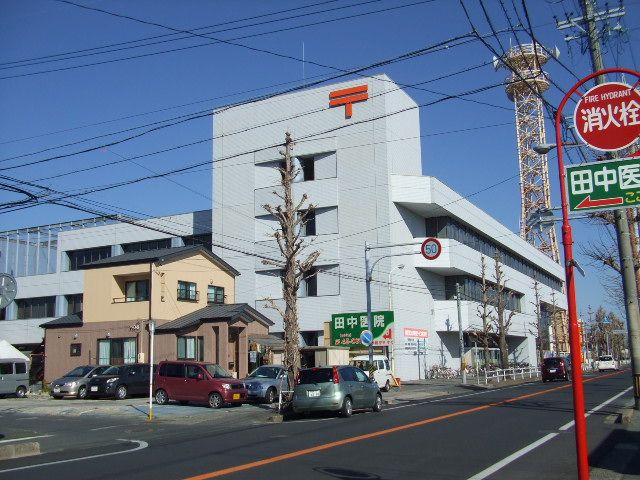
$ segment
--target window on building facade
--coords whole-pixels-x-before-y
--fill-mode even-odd
[[[562,290],[562,281],[550,275],[546,272],[532,263],[522,257],[511,252],[497,243],[468,226],[464,225],[449,217],[431,217],[425,219],[426,235],[428,237],[446,238],[455,240],[489,257],[494,257],[497,252],[500,257],[500,262],[509,267],[539,281],[545,285],[558,291]]]
[[[189,301],[197,301],[198,299],[197,284],[192,282],[178,281],[177,298],[178,300]]]
[[[81,356],[81,344],[79,343],[74,343],[70,344],[70,356],[74,357],[75,356]]]
[[[298,157],[301,167],[300,167],[302,171],[303,181],[310,181],[315,180],[315,168],[314,161],[315,161],[314,157]]]
[[[98,339],[98,361],[99,365],[114,365],[131,364],[136,363],[137,355],[137,347],[135,337],[130,338]]]
[[[300,226],[300,236],[312,236],[316,235],[316,213],[314,209],[307,217],[307,220],[305,224]],[[306,212],[301,210],[299,213],[300,216]]]
[[[224,304],[224,288],[216,286],[209,285],[207,295],[207,302],[210,304]]]
[[[72,271],[78,270],[82,265],[99,260],[111,257],[111,246],[105,246],[94,248],[70,251],[66,252],[69,259],[69,270]]]
[[[212,238],[212,234],[198,234],[194,235],[182,237],[183,242],[185,246],[201,246],[211,250]]]
[[[125,283],[125,301],[130,302],[145,301],[149,299],[149,280],[137,280],[135,281],[130,281]]]
[[[28,298],[15,300],[17,308],[17,319],[25,319],[38,318],[55,317],[55,296],[50,297],[42,297]]]
[[[460,284],[461,300],[466,300],[482,302],[482,284],[481,280],[472,277],[458,276],[449,276],[445,278],[445,295],[447,300],[454,300],[456,295],[456,283]],[[506,288],[503,292],[503,300],[505,303],[505,309],[517,312],[522,312],[521,306],[523,295]],[[495,291],[491,290],[490,304],[496,307]]]
[[[317,296],[317,289],[318,271],[317,267],[312,267],[307,273],[304,277],[300,285],[302,292],[302,296],[309,297],[313,297]]]
[[[122,248],[124,253],[158,250],[167,248],[171,248],[171,241],[170,237],[165,239],[160,239],[148,241],[141,242],[137,242],[122,244]]]
[[[187,360],[204,361],[204,336],[177,336],[177,359],[182,360]]]
[[[65,295],[65,299],[67,303],[67,314],[71,315],[72,314],[80,313],[83,309],[83,294],[76,294],[74,295]]]

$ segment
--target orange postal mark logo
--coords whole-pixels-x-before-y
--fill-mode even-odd
[[[355,103],[365,101],[368,99],[368,85],[362,85],[360,86],[330,92],[329,96],[330,100],[329,105],[330,107],[345,106],[345,118],[351,118],[352,114],[352,104]]]

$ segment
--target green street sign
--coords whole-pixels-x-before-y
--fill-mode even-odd
[[[331,324],[331,345],[336,346],[363,347],[360,337],[363,331],[368,329],[368,319],[366,311],[365,312],[349,313],[333,314]],[[372,327],[373,338],[372,345],[379,346],[390,345],[392,342],[392,333],[391,326],[394,320],[394,316],[392,311],[378,311],[372,313],[372,317],[373,329]]]
[[[640,157],[565,166],[567,183],[569,210],[573,212],[578,212],[624,208],[640,205]]]

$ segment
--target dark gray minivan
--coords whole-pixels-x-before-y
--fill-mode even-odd
[[[0,398],[9,395],[14,395],[20,398],[25,397],[28,391],[29,384],[28,361],[23,359],[0,359]]]

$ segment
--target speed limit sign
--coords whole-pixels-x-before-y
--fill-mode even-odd
[[[421,252],[422,256],[428,260],[433,260],[437,259],[440,255],[442,251],[442,247],[440,242],[435,238],[429,237],[422,243],[421,248]]]

